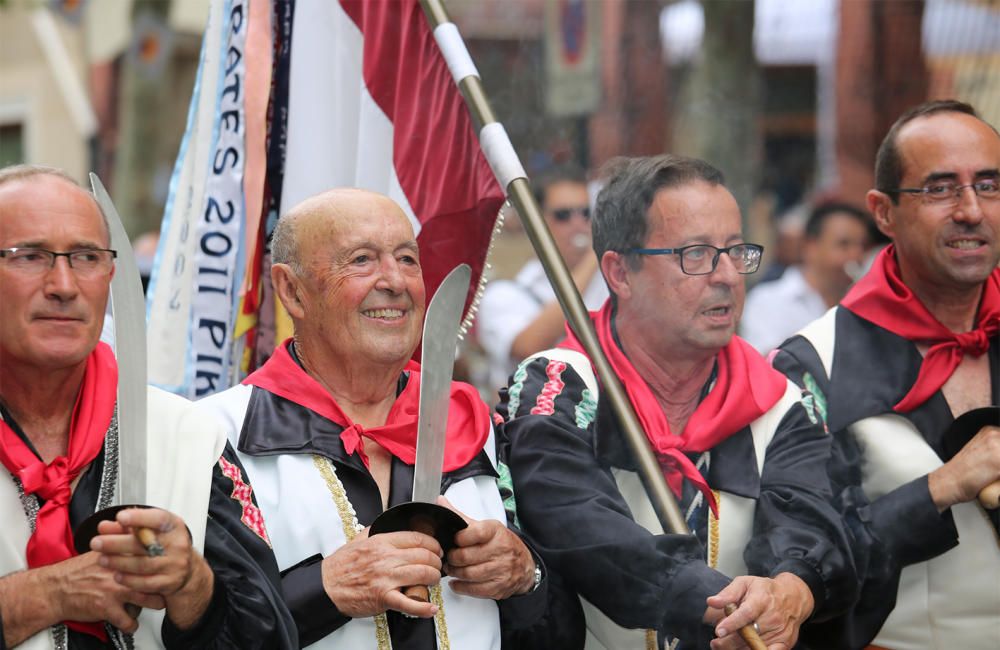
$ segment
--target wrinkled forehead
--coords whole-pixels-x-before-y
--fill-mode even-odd
[[[357,192],[337,197],[317,206],[302,218],[297,229],[298,240],[303,252],[318,249],[342,253],[363,245],[371,245],[391,250],[404,245],[415,244],[415,236],[412,225],[402,210],[390,199],[378,195]]]
[[[110,237],[106,221],[95,199],[85,190],[57,176],[37,175],[0,184],[0,239],[8,246],[12,238],[23,244],[27,241],[43,243],[54,237],[69,236],[77,239],[79,244],[95,244],[105,247],[109,245]]]
[[[709,238],[727,241],[740,238],[742,230],[741,214],[734,197],[725,186],[697,180],[682,185],[658,189],[647,213],[649,224],[648,240],[664,240],[678,246],[691,243],[705,243]]]
[[[996,173],[1000,167],[1000,135],[986,123],[970,115],[959,113],[940,113],[915,119],[901,128],[896,140],[901,162],[901,176],[908,183],[922,182],[935,175],[953,175],[960,178]]]

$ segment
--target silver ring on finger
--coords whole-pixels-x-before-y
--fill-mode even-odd
[[[762,633],[762,632],[757,622],[753,622],[752,626],[759,637]]]

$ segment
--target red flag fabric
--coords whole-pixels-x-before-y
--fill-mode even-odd
[[[466,306],[471,304],[485,264],[485,256],[504,195],[482,151],[471,118],[418,0],[365,1],[343,0],[336,2],[295,2],[289,71],[287,143],[280,201],[282,214],[307,197],[334,187],[353,186],[380,192],[396,200],[410,217],[418,236],[428,300],[447,273],[459,263],[470,264],[473,275]]]
[[[402,206],[417,234],[429,298],[452,267],[464,262],[472,268],[473,278],[466,301],[468,309],[477,293],[493,229],[505,195],[483,153],[471,117],[418,0],[271,0],[270,29],[251,24],[260,17],[242,0],[214,1],[186,132],[171,185],[150,296],[150,373],[154,384],[193,398],[228,388],[244,352],[251,350],[240,369],[253,370],[291,333],[289,320],[273,306],[265,245],[279,217],[307,198],[337,187],[356,187],[385,194]],[[267,103],[247,101],[246,83],[259,87],[265,77],[253,61],[269,59],[242,55],[258,33],[270,33],[270,93]],[[266,121],[264,180],[259,179],[259,143],[245,142],[246,128]],[[239,288],[246,277],[248,291],[240,309]],[[204,265],[189,262],[199,256],[211,258]]]

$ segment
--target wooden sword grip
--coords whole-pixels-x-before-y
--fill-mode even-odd
[[[421,585],[407,586],[403,591],[404,595],[413,600],[426,603],[430,601],[429,587]]]
[[[430,602],[430,596],[428,587],[423,585],[414,585],[403,588],[403,594],[409,598],[424,603]],[[436,531],[431,520],[420,517],[414,517],[411,523],[411,530],[433,537]]]
[[[989,510],[1000,508],[1000,481],[997,481],[988,485],[979,492],[978,498],[982,506]]]
[[[751,650],[767,650],[767,647],[761,639],[756,630],[751,624],[743,627],[739,631],[740,636]],[[725,615],[730,616],[737,610],[737,605],[730,603],[724,607]]]

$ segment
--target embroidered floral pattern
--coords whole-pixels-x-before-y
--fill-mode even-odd
[[[497,486],[500,493],[505,510],[512,518],[514,525],[519,528],[521,527],[517,515],[517,509],[513,486],[512,478],[508,466],[502,462],[498,462],[497,467],[498,475]]]
[[[578,428],[585,429],[592,423],[596,416],[597,401],[593,393],[588,387],[582,390],[581,400],[576,406],[574,410],[575,421]]]
[[[244,481],[240,469],[234,464],[227,461],[224,457],[220,457],[219,464],[223,474],[233,482],[233,490],[230,496],[241,505],[242,509],[241,521],[271,548],[271,544],[266,530],[262,513],[253,502],[252,495],[252,487]]]
[[[827,404],[825,396],[815,379],[809,372],[805,372],[802,378],[804,389],[802,402],[810,419],[814,424],[822,422],[825,430],[829,432],[826,426],[827,418]]]
[[[526,360],[519,365],[512,377],[513,382],[508,391],[508,412],[507,416],[509,420],[515,417],[520,404],[520,395],[524,387],[524,382],[527,377],[527,365],[532,361]]]
[[[568,365],[564,362],[551,359],[546,367],[546,373],[548,380],[543,387],[536,401],[535,406],[531,409],[530,413],[536,415],[550,415],[554,413],[554,405],[555,399],[562,391],[566,383],[562,380],[561,375]]]

